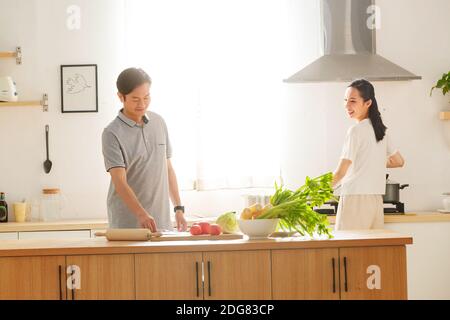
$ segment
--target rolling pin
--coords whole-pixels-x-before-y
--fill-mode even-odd
[[[95,232],[95,236],[104,236],[110,241],[147,241],[154,237],[158,237],[162,235],[161,231],[153,233],[148,229],[141,228],[143,229],[107,229],[106,232]]]

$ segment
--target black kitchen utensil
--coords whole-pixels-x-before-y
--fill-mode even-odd
[[[45,173],[49,173],[52,167],[52,163],[49,159],[49,146],[48,142],[49,132],[49,126],[47,125],[45,126],[46,138],[46,152],[47,158],[44,162],[44,169]]]
[[[405,184],[401,185],[398,183],[391,182],[388,180],[389,174],[386,174],[386,186],[385,193],[383,197],[383,202],[386,203],[396,203],[400,202],[400,195],[399,197],[400,192],[399,191],[407,187],[409,187],[409,184]]]

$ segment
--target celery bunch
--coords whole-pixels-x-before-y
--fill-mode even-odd
[[[275,182],[275,193],[271,196],[270,201],[273,207],[256,218],[259,219],[267,219],[280,218],[280,225],[282,229],[291,231],[295,230],[303,236],[307,234],[311,236],[316,232],[320,235],[325,234],[332,238],[330,230],[328,227],[329,223],[326,215],[316,213],[313,208],[321,205],[333,197],[333,189],[331,183],[333,177],[331,172],[312,179],[307,177],[304,185],[294,191],[288,189],[280,186]]]

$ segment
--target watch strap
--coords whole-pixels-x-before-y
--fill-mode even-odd
[[[174,208],[174,212],[175,212],[179,210],[181,210],[184,214],[185,210],[184,212],[184,206],[175,206]]]

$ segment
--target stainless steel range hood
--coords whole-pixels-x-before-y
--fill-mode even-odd
[[[422,78],[376,54],[376,28],[371,26],[375,19],[372,12],[374,0],[321,0],[321,17],[324,55],[284,81],[289,83],[310,82],[326,82],[349,81],[364,78],[370,81],[396,81],[420,79]]]

